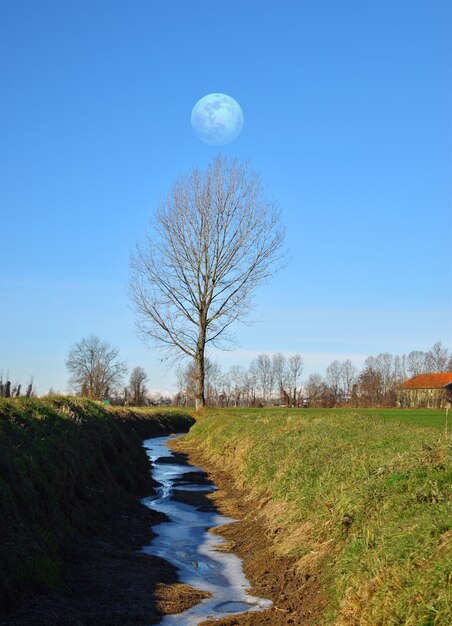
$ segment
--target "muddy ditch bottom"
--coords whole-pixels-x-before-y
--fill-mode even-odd
[[[161,558],[142,552],[143,546],[149,546],[155,536],[153,529],[165,519],[164,515],[146,507],[137,501],[105,524],[101,535],[86,537],[68,548],[65,574],[61,587],[53,590],[43,589],[26,598],[14,614],[0,615],[0,626],[147,626],[160,623],[163,617],[180,614],[203,600],[207,594],[180,582],[176,566]],[[224,514],[242,520],[221,527],[221,534],[236,553],[242,558],[246,575],[252,584],[251,593],[273,600],[273,606],[266,610],[225,617],[205,622],[217,626],[253,626],[314,625],[318,623],[323,601],[318,579],[314,572],[301,578],[295,567],[294,559],[287,557],[275,557],[271,539],[260,521],[258,503],[243,500],[243,494],[234,489],[229,476],[217,472],[211,467],[207,476],[204,472],[189,470],[183,475],[187,484],[211,486],[213,480],[220,490],[211,495],[194,488],[180,490],[176,487],[173,498],[210,509],[214,506]],[[186,450],[184,445],[184,453],[178,453],[178,460],[203,465],[204,458],[193,450]],[[152,481],[150,477],[149,494],[152,490]]]
[[[155,536],[151,544],[144,548],[144,552],[163,558],[176,566],[180,580],[191,587],[206,593],[206,597],[198,604],[178,615],[164,617],[161,622],[162,626],[182,625],[195,626],[208,619],[217,619],[234,614],[264,610],[271,605],[271,601],[251,595],[248,591],[250,584],[243,573],[241,560],[234,554],[227,552],[228,544],[221,536],[207,531],[235,521],[219,514],[212,502],[207,496],[216,489],[200,468],[189,465],[184,455],[174,453],[165,445],[175,437],[160,437],[147,440],[143,444],[152,463],[152,477],[157,482],[156,495],[142,501],[151,509],[166,516],[168,520],[154,527]]]
[[[204,594],[179,583],[176,568],[163,559],[141,553],[141,548],[151,540],[152,533],[151,526],[161,522],[163,517],[137,502],[121,514],[106,523],[101,536],[83,538],[77,545],[72,546],[67,556],[67,567],[62,585],[56,589],[43,589],[24,599],[22,605],[11,614],[0,616],[0,626],[121,626],[145,626],[159,623],[164,614],[180,612],[199,602]]]

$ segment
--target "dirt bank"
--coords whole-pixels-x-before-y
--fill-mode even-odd
[[[211,465],[198,449],[181,440],[170,444],[173,449],[186,453],[189,463],[203,467],[208,477],[220,490],[207,496],[221,514],[240,520],[220,528],[218,532],[230,542],[230,550],[243,559],[243,569],[251,585],[251,594],[272,600],[274,604],[271,608],[262,612],[254,612],[223,619],[203,622],[203,626],[239,626],[243,625],[256,626],[281,626],[285,625],[312,626],[319,623],[324,605],[324,595],[315,570],[301,574],[295,567],[296,560],[289,557],[282,557],[275,554],[274,545],[259,512],[261,503],[246,499],[244,493],[235,488],[228,474]]]
[[[69,547],[66,555],[68,564],[62,583],[58,588],[36,590],[12,615],[0,617],[0,626],[44,626],[50,623],[71,626],[124,626],[158,624],[163,615],[179,613],[200,601],[204,594],[178,582],[176,569],[166,561],[140,552],[141,547],[151,542],[153,525],[164,520],[161,515],[136,502],[106,522],[101,533],[80,539],[78,543]],[[191,479],[197,484],[213,479],[220,489],[214,494],[207,494],[184,492],[184,500],[203,508],[214,508],[224,514],[237,518],[242,521],[221,527],[221,535],[230,541],[230,549],[244,560],[244,570],[252,585],[252,594],[273,600],[275,606],[261,613],[253,613],[205,623],[213,626],[254,625],[280,626],[285,624],[314,625],[320,608],[322,596],[315,575],[302,581],[294,568],[294,560],[274,556],[271,538],[266,535],[256,506],[252,503],[243,504],[243,494],[234,491],[227,476],[213,471],[207,475],[196,472],[185,474],[184,479]],[[192,452],[189,461],[201,465],[201,458]],[[188,459],[184,454],[178,454],[178,463]]]
[[[191,419],[187,414],[141,410],[107,410],[95,403],[76,398],[53,397],[39,400],[32,399],[2,400],[0,404],[0,509],[2,513],[2,532],[0,536],[0,623],[17,625],[46,624],[113,625],[157,623],[165,610],[182,610],[199,599],[200,594],[178,585],[169,592],[166,586],[177,581],[175,570],[164,561],[136,552],[151,541],[151,525],[161,519],[139,503],[139,498],[152,494],[153,487],[148,460],[141,443],[147,437],[188,429]]]
[[[152,525],[162,522],[162,516],[148,509],[135,500],[123,497],[110,516],[101,516],[93,527],[88,526],[66,545],[64,554],[59,556],[65,565],[56,585],[32,585],[32,592],[24,595],[19,606],[0,615],[0,626],[42,626],[48,623],[71,626],[120,626],[157,624],[163,615],[179,613],[200,601],[204,594],[178,582],[176,569],[164,560],[140,552],[141,547],[152,542]],[[203,508],[215,510],[242,521],[221,527],[221,535],[230,541],[231,550],[244,560],[244,570],[252,585],[251,593],[274,602],[274,607],[261,613],[253,613],[205,623],[226,626],[245,624],[280,626],[284,624],[312,625],[318,623],[323,598],[315,572],[307,573],[301,579],[293,559],[279,557],[274,553],[272,539],[266,531],[259,513],[259,502],[244,501],[243,493],[235,490],[228,475],[209,466],[198,450],[191,450],[183,440],[176,445],[179,451],[178,462],[187,461],[211,471],[208,476],[194,472],[183,475],[186,481],[189,477],[197,484],[211,480],[221,489],[214,494],[182,492],[175,496]],[[134,467],[133,476],[140,469],[141,480],[138,490],[144,496],[152,493],[153,482],[138,456],[134,460],[141,468]],[[124,471],[127,459],[133,452],[132,442],[124,447],[122,439],[117,443],[125,458],[121,463]]]

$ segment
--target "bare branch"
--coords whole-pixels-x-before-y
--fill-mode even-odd
[[[138,313],[140,331],[168,350],[194,357],[200,383],[198,394],[202,401],[203,391],[204,350],[207,344],[220,345],[222,340],[230,340],[225,331],[236,321],[246,322],[255,288],[270,279],[282,266],[281,250],[285,233],[280,224],[280,212],[273,202],[265,196],[259,176],[252,172],[247,164],[219,156],[212,161],[205,171],[195,168],[188,175],[179,177],[174,183],[168,195],[155,212],[150,230],[131,258],[130,273],[130,295]]]

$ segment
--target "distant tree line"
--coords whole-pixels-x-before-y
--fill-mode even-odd
[[[205,387],[206,403],[211,406],[249,406],[279,402],[287,406],[298,405],[300,401],[300,378],[303,367],[303,360],[299,354],[286,356],[281,353],[271,355],[261,354],[253,361],[248,369],[236,365],[232,366],[228,372],[224,373],[218,364],[206,357],[205,368],[206,383]],[[175,404],[188,405],[192,404],[196,390],[196,373],[193,366],[190,362],[185,368],[177,368],[178,391],[175,398]]]
[[[407,379],[423,373],[452,372],[452,353],[439,340],[426,352],[417,350],[401,355],[381,353],[367,357],[360,370],[348,359],[342,361],[334,360],[327,366],[324,377],[315,371],[302,381],[303,359],[300,354],[285,355],[279,352],[272,355],[261,353],[247,368],[237,365],[232,366],[227,372],[223,372],[219,364],[209,358],[205,358],[205,392],[206,404],[210,406],[259,406],[268,405],[330,407],[345,405],[352,406],[398,406],[400,385]],[[195,364],[191,361],[187,366],[177,368],[176,373],[178,390],[173,399],[162,394],[151,395],[147,387],[148,377],[142,366],[137,366],[131,371],[128,383],[123,382],[128,371],[125,362],[120,359],[118,349],[93,334],[72,345],[65,363],[71,375],[69,383],[73,392],[77,395],[118,405],[137,406],[172,404],[190,406],[194,405],[197,392],[197,377]],[[34,397],[33,378],[24,389],[21,383],[12,384],[8,375],[0,374],[0,397]]]
[[[70,374],[69,385],[76,395],[102,401],[107,401],[115,405],[140,406],[171,403],[171,399],[160,395],[150,395],[146,384],[148,377],[144,369],[140,366],[136,366],[131,372],[128,384],[124,384],[124,380],[127,373],[127,366],[120,358],[118,349],[94,335],[89,335],[73,345],[70,350],[65,364]]]
[[[248,369],[235,365],[224,373],[216,362],[206,359],[206,403],[211,406],[246,406],[269,405],[331,407],[344,405],[355,406],[398,406],[400,384],[417,374],[452,371],[452,353],[438,341],[426,352],[415,350],[406,355],[395,355],[384,353],[367,357],[360,370],[348,359],[343,361],[335,360],[328,365],[324,377],[319,373],[312,373],[302,382],[303,360],[300,354],[285,355],[281,353],[270,355],[263,353],[252,361]],[[178,392],[174,402],[182,405],[193,405],[195,390],[195,375],[192,364],[177,370]]]
[[[9,378],[9,374],[7,374],[5,380],[2,374],[0,374],[0,397],[8,398],[13,397],[22,397],[20,396],[30,397],[34,396],[33,383],[33,379],[29,382],[25,390],[25,393],[23,393],[23,386],[19,383],[15,383],[13,386]]]
[[[140,366],[135,367],[131,372],[128,383],[124,383],[127,370],[125,362],[120,359],[119,350],[107,342],[102,340],[97,335],[90,335],[77,342],[70,348],[66,362],[66,366],[70,374],[69,384],[72,394],[100,401],[107,401],[113,404],[120,405],[137,406],[171,404],[172,398],[161,394],[151,394],[146,385],[148,377],[144,369]],[[0,397],[11,398],[24,396],[29,397],[35,397],[35,392],[32,378],[24,390],[23,385],[19,383],[11,384],[8,372],[5,378],[0,372]],[[55,391],[51,387],[46,395],[54,395]]]

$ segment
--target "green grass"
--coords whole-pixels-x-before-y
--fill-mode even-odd
[[[445,428],[446,422],[446,413],[445,409],[399,409],[362,408],[353,410],[347,409],[334,409],[335,412],[339,414],[343,412],[349,415],[351,411],[363,416],[374,416],[386,419],[398,421],[403,424],[410,424],[429,427]],[[452,412],[449,416],[449,427],[452,427]],[[326,409],[326,414],[332,410]],[[308,409],[308,411],[312,411],[316,409]]]
[[[100,527],[105,519],[130,501],[146,494],[150,487],[149,464],[141,444],[144,438],[163,433],[186,431],[193,421],[185,412],[172,410],[107,408],[88,400],[55,396],[43,399],[0,399],[0,505],[2,528],[0,535],[0,608],[7,608],[19,599],[21,593],[39,585],[58,585],[68,550],[79,534],[91,533]]]
[[[446,413],[445,409],[412,409],[382,408],[335,408],[333,409],[309,408],[307,409],[290,409],[290,412],[307,417],[311,415],[328,417],[332,412],[336,415],[355,415],[365,417],[374,416],[389,420],[395,420],[403,424],[410,424],[418,426],[434,427],[444,429],[446,422]],[[235,408],[231,407],[223,410],[233,415],[241,415],[244,411],[248,415],[257,415],[262,413],[263,409],[254,407],[240,408]],[[288,409],[281,407],[269,408],[265,407],[265,415],[277,416],[282,412],[286,415]],[[452,432],[452,411],[449,411],[449,428]]]
[[[328,598],[321,624],[381,626],[401,624],[408,626],[447,625],[452,622],[450,603],[451,481],[451,440],[445,437],[443,427],[444,411],[348,410],[290,410],[279,408],[207,411],[186,437],[187,445],[195,445],[207,461],[230,473],[238,486],[256,498],[268,502],[263,509],[270,532],[278,529],[276,545],[280,553],[296,555],[300,572],[315,570],[320,576]]]

